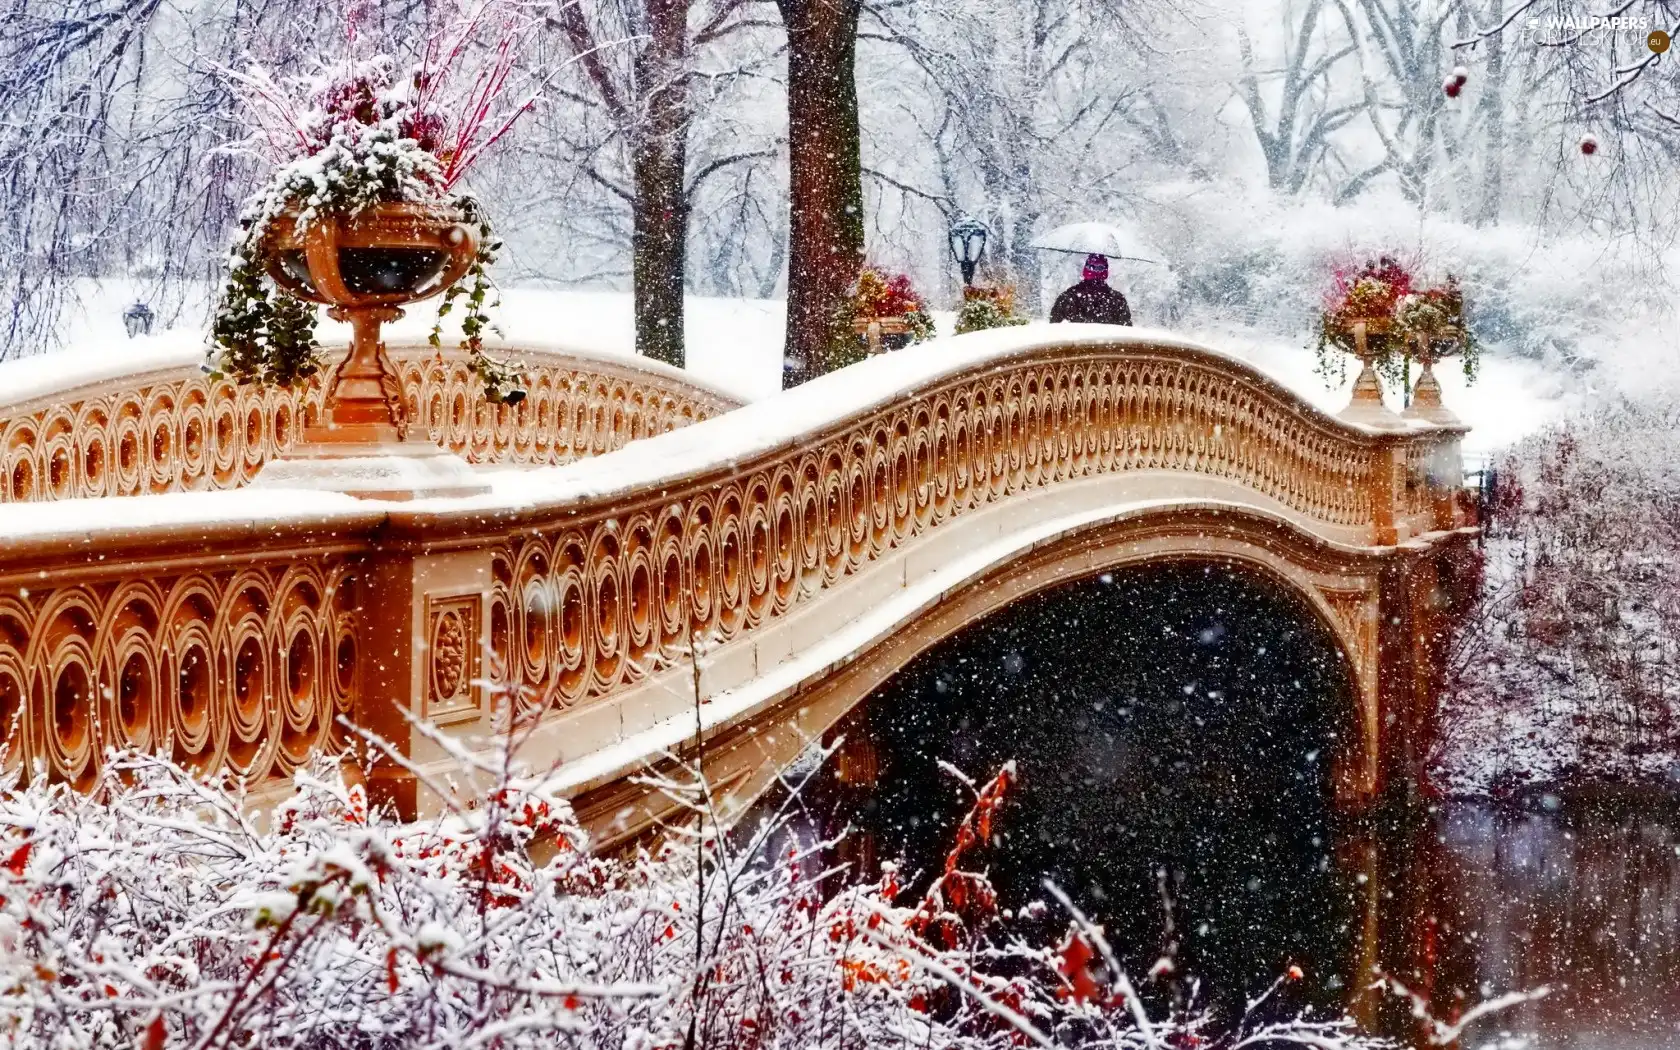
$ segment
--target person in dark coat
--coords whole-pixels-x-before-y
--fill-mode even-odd
[[[1108,261],[1105,256],[1092,254],[1087,257],[1080,282],[1067,289],[1056,298],[1049,317],[1052,323],[1062,322],[1131,325],[1131,317],[1129,307],[1123,295],[1107,284]]]

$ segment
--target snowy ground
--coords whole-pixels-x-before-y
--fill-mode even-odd
[[[778,300],[739,300],[690,297],[686,325],[689,365],[694,374],[750,401],[766,397],[780,390],[784,304]],[[1467,456],[1474,461],[1519,439],[1574,405],[1577,399],[1565,380],[1532,362],[1489,356],[1477,383],[1470,387],[1452,363],[1440,371],[1446,404],[1473,428],[1464,445]],[[538,340],[600,353],[631,355],[634,343],[631,301],[628,294],[604,291],[509,288],[496,318],[511,340]],[[1315,359],[1304,333],[1279,335],[1244,325],[1187,329],[1183,335],[1241,357],[1329,412],[1345,406],[1353,370],[1344,386],[1332,390],[1314,372]],[[116,284],[87,297],[88,305],[72,322],[65,346],[52,354],[106,354],[143,348],[126,338],[119,315],[133,292]],[[393,338],[425,338],[434,319],[430,304],[422,303],[386,331]],[[201,339],[202,323],[189,320],[144,342],[152,352]],[[28,365],[0,365],[0,400],[23,373],[51,368],[38,361]],[[344,327],[325,321],[323,337],[344,337]],[[950,331],[951,314],[935,314],[942,331]]]

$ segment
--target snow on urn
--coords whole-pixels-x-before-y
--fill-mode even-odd
[[[404,305],[442,296],[431,341],[442,361],[442,317],[463,304],[461,351],[492,405],[514,406],[524,399],[522,368],[489,355],[484,346],[492,288],[486,272],[501,247],[476,199],[457,188],[464,173],[536,100],[500,105],[519,37],[531,29],[529,21],[476,18],[434,30],[416,67],[400,69],[389,55],[355,55],[356,32],[346,55],[312,79],[280,82],[260,68],[230,75],[256,128],[250,144],[273,164],[266,182],[246,206],[230,257],[230,274],[215,315],[210,370],[239,382],[293,387],[324,378],[322,414],[308,423],[294,455],[268,464],[257,484],[332,489],[377,499],[463,494],[487,490],[462,458],[441,451],[422,433],[410,440],[409,399],[380,338],[383,323],[402,317]],[[331,367],[319,357],[314,303],[352,328],[344,359]],[[502,38],[486,49],[467,47],[482,28],[493,25]]]

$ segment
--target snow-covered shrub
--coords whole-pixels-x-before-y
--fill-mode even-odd
[[[1680,495],[1680,414],[1670,403],[1622,402],[1553,427],[1519,444],[1497,466],[1493,518],[1486,543],[1484,588],[1479,603],[1453,645],[1436,767],[1446,789],[1456,793],[1509,792],[1529,785],[1673,776],[1680,752]]]
[[[1003,327],[1021,326],[1029,323],[1029,319],[1017,313],[1015,307],[1015,288],[1011,285],[993,286],[971,286],[964,289],[964,300],[955,320],[954,333],[961,334]]]
[[[893,874],[825,896],[818,844],[794,844],[773,819],[738,849],[727,836],[672,828],[659,851],[617,859],[592,858],[566,802],[503,776],[476,807],[405,825],[369,812],[363,792],[326,762],[297,778],[297,796],[260,824],[236,791],[205,783],[161,758],[113,754],[91,794],[38,782],[0,794],[0,1039],[20,1050],[98,1047],[432,1048],[925,1047],[957,1048],[1177,1046],[1202,1026],[1191,1018],[1149,1019],[1096,928],[1080,920],[1058,948],[1026,946],[1006,931],[985,876],[964,869],[965,854],[985,847],[1009,774],[982,788],[943,872],[926,894],[902,902]],[[1384,1045],[1357,1035],[1348,1020],[1248,1020],[1233,1039],[1322,1050]]]

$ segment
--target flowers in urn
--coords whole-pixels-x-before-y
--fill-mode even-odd
[[[1427,369],[1435,362],[1454,355],[1460,356],[1466,380],[1474,381],[1479,369],[1479,345],[1466,321],[1463,291],[1455,275],[1448,274],[1442,284],[1410,293],[1397,304],[1395,316],[1396,329],[1403,342],[1406,355],[1416,359]]]
[[[1460,355],[1465,378],[1473,383],[1479,367],[1479,345],[1467,323],[1463,293],[1455,276],[1449,274],[1442,284],[1409,294],[1397,304],[1395,330],[1403,344],[1408,378],[1410,361],[1416,359],[1422,368],[1412,391],[1406,415],[1450,426],[1459,421],[1442,404],[1439,384],[1433,370],[1434,363],[1450,356]]]
[[[958,313],[954,329],[957,334],[1028,324],[1028,319],[1015,311],[1015,289],[1012,285],[990,286],[970,286],[964,287],[964,302]]]
[[[1319,372],[1328,379],[1345,380],[1342,352],[1354,355],[1363,365],[1355,386],[1349,417],[1380,424],[1393,418],[1382,405],[1378,373],[1402,385],[1409,397],[1407,415],[1449,425],[1457,420],[1441,406],[1439,386],[1432,365],[1448,356],[1463,355],[1465,377],[1474,380],[1479,362],[1479,347],[1466,324],[1464,295],[1456,277],[1450,274],[1439,285],[1424,285],[1391,257],[1385,256],[1354,271],[1339,271],[1320,318],[1317,345]],[[1411,383],[1411,366],[1414,360],[1422,366],[1415,388]]]
[[[875,267],[866,267],[860,272],[853,298],[855,319],[886,318],[902,320],[912,343],[934,337],[934,327],[921,296],[914,288],[907,274],[891,273]]]
[[[353,20],[346,54],[309,77],[280,78],[260,67],[226,74],[256,130],[244,146],[272,165],[263,186],[245,204],[229,257],[229,276],[213,317],[211,368],[240,383],[299,384],[322,371],[313,302],[329,305],[333,317],[351,322],[355,331],[350,356],[329,380],[329,406],[335,389],[370,403],[382,391],[392,424],[403,430],[401,388],[378,340],[378,325],[401,315],[400,305],[442,294],[432,344],[442,348],[441,317],[462,307],[462,346],[490,401],[513,404],[524,397],[518,367],[488,355],[482,343],[494,297],[488,271],[501,245],[478,201],[462,189],[460,180],[536,101],[535,95],[516,101],[506,98],[520,39],[533,28],[491,1],[429,31],[417,61],[407,66],[386,54],[361,54]]]
[[[842,339],[836,349],[835,368],[851,364],[868,356],[932,338],[936,333],[932,319],[907,275],[889,272],[877,267],[867,266],[862,269],[850,296],[842,306],[842,330],[854,337]]]
[[[1345,380],[1345,353],[1355,356],[1367,366],[1385,374],[1398,373],[1401,367],[1392,330],[1398,303],[1412,292],[1413,276],[1392,257],[1384,256],[1355,270],[1338,269],[1320,317],[1316,347],[1319,373],[1328,379]]]

